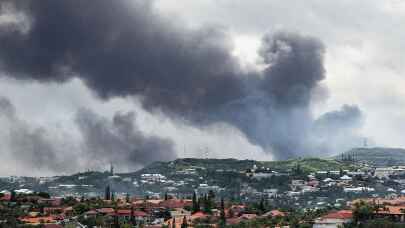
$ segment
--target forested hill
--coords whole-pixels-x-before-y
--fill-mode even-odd
[[[136,172],[139,173],[166,173],[175,170],[182,170],[186,168],[191,168],[196,167],[203,168],[207,170],[225,170],[244,171],[251,168],[255,165],[259,168],[268,168],[280,172],[289,172],[298,165],[305,171],[310,172],[314,172],[322,170],[338,170],[342,168],[346,169],[350,168],[345,164],[335,160],[331,159],[309,158],[285,160],[283,161],[264,161],[248,160],[226,159],[208,159],[186,158],[168,162],[156,162]]]
[[[339,160],[344,159],[352,159],[358,162],[364,162],[376,167],[391,166],[405,165],[405,149],[399,148],[394,148],[377,147],[373,148],[354,148],[346,152],[335,157],[335,159]]]

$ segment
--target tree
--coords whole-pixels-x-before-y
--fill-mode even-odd
[[[112,190],[111,195],[111,200],[114,201],[115,199],[115,194]]]
[[[183,220],[183,221],[181,225],[181,228],[187,228],[188,227],[186,215],[185,217],[184,215]]]
[[[131,200],[130,199],[130,195],[128,192],[126,195],[126,201],[128,204]]]
[[[375,207],[375,206],[364,201],[359,201],[354,204],[353,215],[353,219],[355,224],[358,224],[364,222],[364,221],[372,219],[374,213],[378,208]]]
[[[13,189],[11,192],[10,200],[11,202],[15,202],[17,199],[17,195],[15,191]]]
[[[119,221],[117,213],[117,207],[115,207],[114,212],[115,212],[114,219],[114,228],[120,228]]]
[[[262,214],[263,213],[264,213],[266,209],[265,210],[264,198],[262,197],[259,204],[259,208],[258,208]]]
[[[40,197],[49,199],[50,197],[49,193],[43,192],[39,192],[37,195]]]
[[[165,201],[168,200],[168,196],[167,191],[164,196],[164,199]]]
[[[200,209],[198,203],[197,197],[195,192],[193,193],[192,204],[192,212],[195,213],[199,211]]]
[[[225,227],[226,225],[226,220],[225,209],[224,200],[225,199],[221,198],[221,203],[220,214],[219,227]]]
[[[111,198],[111,192],[110,185],[107,185],[105,189],[105,195],[104,199],[106,200],[110,200]]]
[[[208,198],[213,201],[215,200],[215,195],[214,191],[210,190],[208,193]]]
[[[131,213],[130,222],[132,226],[136,226],[136,221],[134,213],[134,207],[132,204],[131,209]]]
[[[211,205],[209,197],[205,194],[203,197],[203,206],[204,212],[209,213],[211,213]]]
[[[73,205],[73,209],[76,215],[80,215],[89,210],[91,208],[87,207],[89,206],[83,203],[80,203],[78,204],[74,206]]]
[[[204,206],[204,212],[209,213],[211,213],[212,207],[213,209],[215,199],[215,195],[213,191],[211,189],[208,193],[208,194],[204,195],[204,202],[203,200]]]
[[[172,223],[172,228],[176,228],[176,222],[174,217],[173,216]]]

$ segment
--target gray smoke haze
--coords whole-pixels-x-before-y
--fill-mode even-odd
[[[158,15],[154,10],[151,1],[120,1],[100,0],[96,2],[84,0],[68,1],[41,0],[40,4],[35,1],[12,0],[2,3],[3,14],[12,11],[24,14],[29,28],[23,29],[17,25],[0,28],[0,68],[10,77],[22,80],[35,80],[43,82],[63,82],[77,76],[103,100],[118,96],[140,98],[144,107],[150,111],[161,110],[171,118],[184,118],[197,125],[225,122],[238,127],[252,143],[259,145],[279,159],[308,154],[322,153],[317,142],[313,140],[314,134],[313,125],[318,123],[313,119],[310,109],[313,94],[325,76],[323,57],[325,49],[320,41],[314,38],[291,33],[277,33],[263,37],[260,53],[267,67],[261,72],[245,73],[232,53],[232,43],[225,30],[218,27],[207,27],[199,29],[187,29],[181,24]],[[132,114],[117,114],[112,122],[103,119],[92,112],[82,111],[78,113],[77,122],[86,141],[87,151],[92,155],[107,159],[119,152],[122,159],[129,163],[146,162],[157,159],[167,159],[175,157],[169,142],[161,139],[144,137],[129,121],[133,118]],[[351,117],[338,122],[341,131],[351,131],[352,127],[340,127],[352,124]],[[318,122],[335,122],[335,114]],[[336,151],[334,147],[326,149],[327,153]],[[147,153],[152,150],[157,154]]]
[[[125,167],[130,170],[133,165],[132,170],[141,166],[157,160],[172,160],[177,157],[173,150],[173,146],[171,141],[152,136],[146,136],[138,130],[136,125],[134,125],[135,115],[133,112],[125,113],[116,113],[111,121],[104,118],[89,110],[82,109],[76,115],[76,122],[84,139],[84,149],[88,158],[100,164],[107,164],[113,161],[117,163],[122,167]]]
[[[5,161],[10,160],[15,160],[22,166],[19,168],[27,168],[33,170],[44,169],[47,171],[56,171],[61,172],[72,171],[74,170],[69,168],[77,168],[76,166],[68,165],[66,164],[77,164],[77,157],[72,155],[71,153],[64,153],[67,148],[63,148],[62,145],[55,142],[55,137],[49,134],[49,133],[46,129],[39,127],[34,127],[18,117],[14,105],[6,98],[0,96],[0,122],[2,127],[0,133],[2,140],[2,156]],[[8,157],[10,159],[4,159]]]
[[[364,118],[362,112],[357,106],[353,105],[345,105],[339,110],[328,112],[319,117],[314,123],[312,129],[312,136],[316,142],[314,145],[317,145],[317,151],[323,151],[326,153],[333,154],[333,152],[344,151],[348,150],[354,147],[358,147],[360,143],[364,138],[358,133],[358,129],[362,126],[364,122]]]
[[[0,135],[2,139],[2,156],[5,161],[14,161],[19,164],[19,168],[48,173],[69,173],[76,172],[85,168],[96,169],[105,168],[111,161],[120,165],[121,170],[134,170],[144,165],[157,160],[171,160],[176,157],[171,141],[154,136],[147,136],[140,132],[135,124],[135,114],[131,112],[127,113],[123,113],[117,112],[111,120],[103,117],[88,109],[81,109],[75,115],[75,122],[83,140],[68,140],[73,135],[63,134],[59,137],[54,135],[54,131],[49,127],[39,127],[23,120],[17,115],[17,111],[8,98],[0,97]]]

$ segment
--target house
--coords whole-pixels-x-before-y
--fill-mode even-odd
[[[185,216],[187,219],[191,216],[191,212],[184,209],[178,208],[177,209],[170,211],[170,213],[171,217],[177,219],[175,220],[179,219],[183,219]]]
[[[116,211],[112,208],[99,208],[101,209],[97,209],[97,212],[103,215],[113,215],[115,212]]]
[[[172,199],[168,199],[170,200],[166,200],[159,203],[159,206],[162,207],[170,209],[183,208],[187,206],[191,206],[192,205],[192,201],[190,200],[186,200]]]
[[[131,219],[131,210],[129,209],[120,209],[116,211],[115,215],[117,215],[121,220],[128,221]],[[135,210],[137,211],[133,211],[133,216],[137,222],[142,221],[147,221],[147,219],[149,216],[148,214],[142,211]]]
[[[374,188],[368,187],[346,187],[348,188],[344,188],[344,192],[349,193],[355,193],[370,192],[374,192],[375,190]]]
[[[263,196],[267,197],[268,198],[274,198],[278,196],[278,189],[264,189],[263,192]]]
[[[283,217],[287,214],[283,212],[278,210],[272,210],[267,213],[273,217]]]
[[[315,220],[314,223],[313,228],[338,228],[342,226],[343,224],[351,222],[353,217],[352,212],[353,211],[347,210],[339,210],[341,211],[332,212]]]
[[[404,222],[405,220],[405,206],[384,206],[384,207],[380,209],[375,213],[378,217],[382,217],[384,218],[389,217],[391,220],[399,222]]]

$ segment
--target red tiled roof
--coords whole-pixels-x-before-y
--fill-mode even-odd
[[[147,217],[148,215],[148,214],[142,211],[134,211],[133,214],[135,217]]]
[[[3,195],[4,196],[0,198],[0,201],[10,201],[11,199],[11,194],[10,193],[6,193]]]
[[[130,215],[131,214],[131,210],[125,209],[121,209],[117,210],[116,214],[121,215]]]
[[[203,218],[208,216],[208,215],[200,211],[198,212],[197,212],[191,215],[191,219],[194,220],[199,218]]]
[[[159,205],[162,207],[174,209],[172,208],[182,208],[186,206],[190,206],[192,205],[192,201],[188,200],[168,199],[170,200],[161,201]]]
[[[113,208],[101,208],[96,210],[99,212],[105,214],[111,214],[115,212]]]
[[[351,210],[339,210],[341,211],[333,212],[332,212],[322,217],[324,219],[351,219],[353,217],[352,212]]]
[[[118,209],[116,214],[119,215],[126,216],[130,216],[131,214],[131,210],[127,209],[120,209],[119,211]],[[146,217],[149,215],[145,212],[141,211],[137,210],[138,211],[134,211],[133,214],[136,217]]]

